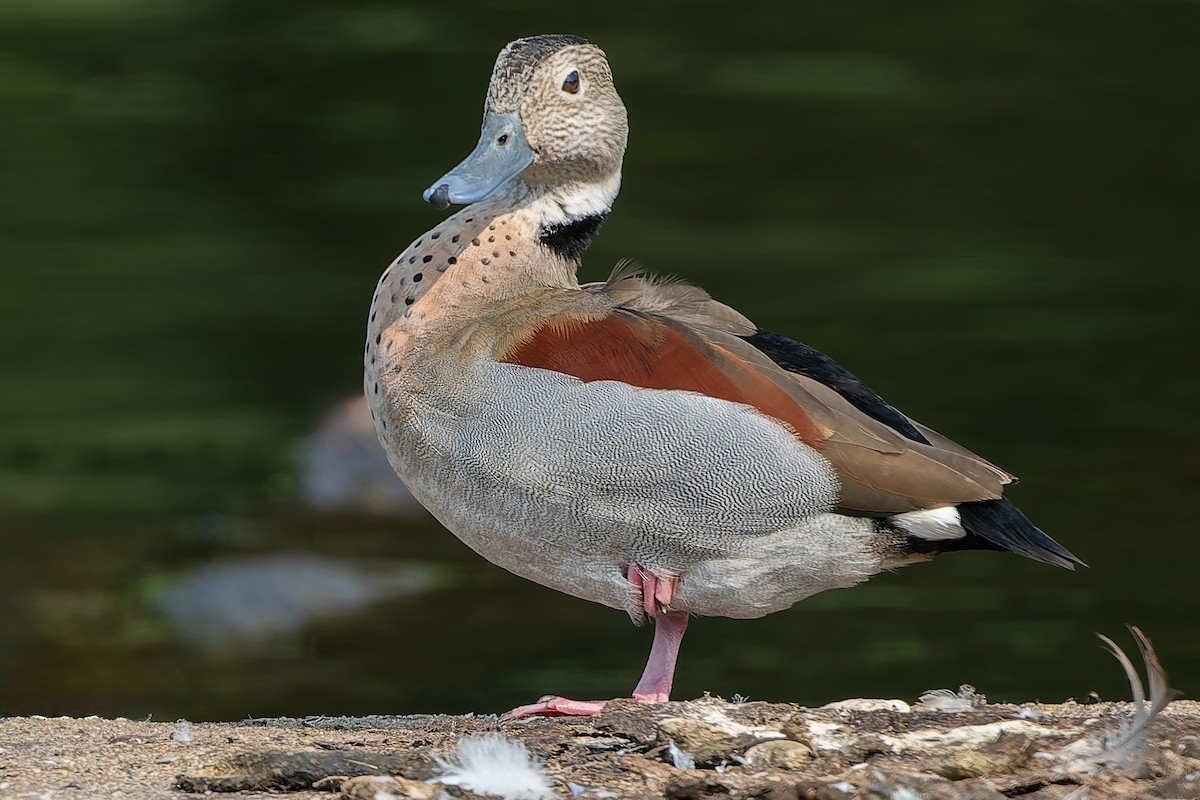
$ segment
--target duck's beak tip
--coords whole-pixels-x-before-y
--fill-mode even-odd
[[[422,195],[424,200],[429,203],[437,210],[444,210],[450,206],[450,185],[447,183],[442,183],[427,190]]]

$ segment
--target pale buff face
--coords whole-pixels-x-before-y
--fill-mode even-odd
[[[603,51],[593,44],[572,42],[566,37],[548,36],[519,40],[508,45],[498,56],[488,91],[485,111],[499,113],[518,111],[527,141],[536,154],[532,164],[521,175],[529,183],[554,183],[595,180],[620,171],[628,131],[626,110],[613,84],[611,71]]]

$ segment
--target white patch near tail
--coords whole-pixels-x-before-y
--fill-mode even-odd
[[[890,517],[891,521],[911,535],[930,541],[948,540],[962,538],[967,534],[962,527],[960,514],[953,505],[933,509],[902,513]]]

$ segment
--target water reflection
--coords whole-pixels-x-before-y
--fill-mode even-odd
[[[438,583],[436,571],[428,566],[404,565],[384,569],[380,563],[369,567],[310,554],[280,553],[202,564],[167,582],[153,602],[176,636],[191,647],[212,651],[254,651],[297,636],[316,622],[361,613],[373,605],[430,591]]]
[[[402,515],[419,513],[421,507],[392,469],[376,435],[365,397],[357,395],[339,403],[324,416],[316,428],[302,443],[299,466],[299,497],[302,502],[318,510]]]
[[[521,582],[481,562],[422,515],[402,520],[298,511],[297,444],[330,404],[359,388],[363,317],[381,267],[437,218],[418,193],[473,144],[484,85],[496,50],[513,36],[555,29],[581,32],[606,47],[633,126],[623,195],[587,259],[584,279],[602,279],[621,256],[694,280],[764,324],[830,352],[896,405],[1022,476],[1012,497],[1041,526],[1093,565],[1073,576],[989,553],[946,557],[751,623],[701,619],[690,627],[678,690],[815,702],[856,694],[914,697],[925,689],[971,683],[994,699],[1124,694],[1090,635],[1131,620],[1147,630],[1182,689],[1200,669],[1192,579],[1197,537],[1188,509],[1200,440],[1195,316],[1200,124],[1188,103],[1200,65],[1193,41],[1200,5],[1172,2],[1078,4],[908,4],[902,9],[810,3],[754,5],[735,17],[695,7],[606,5],[604,20],[576,7],[460,4],[174,2],[9,0],[0,9],[1,335],[0,454],[0,711],[214,717],[287,713],[502,710],[550,691],[596,697],[629,691],[650,638],[616,614]],[[315,622],[285,648],[207,664],[179,645],[153,611],[161,581],[215,560],[275,552],[436,564],[453,580],[419,598],[395,598],[360,616]]]

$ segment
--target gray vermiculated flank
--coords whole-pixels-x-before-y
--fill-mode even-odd
[[[430,392],[403,424],[387,431],[393,462],[420,501],[469,546],[514,573],[572,595],[629,611],[637,618],[622,569],[633,561],[650,569],[686,573],[672,608],[703,614],[753,618],[786,607],[810,594],[860,581],[879,569],[867,543],[874,530],[868,522],[831,513],[838,487],[829,465],[781,426],[750,408],[688,392],[644,390],[614,381],[583,382],[558,373],[495,363],[477,366],[465,392]],[[495,398],[517,396],[523,402],[497,405]]]

